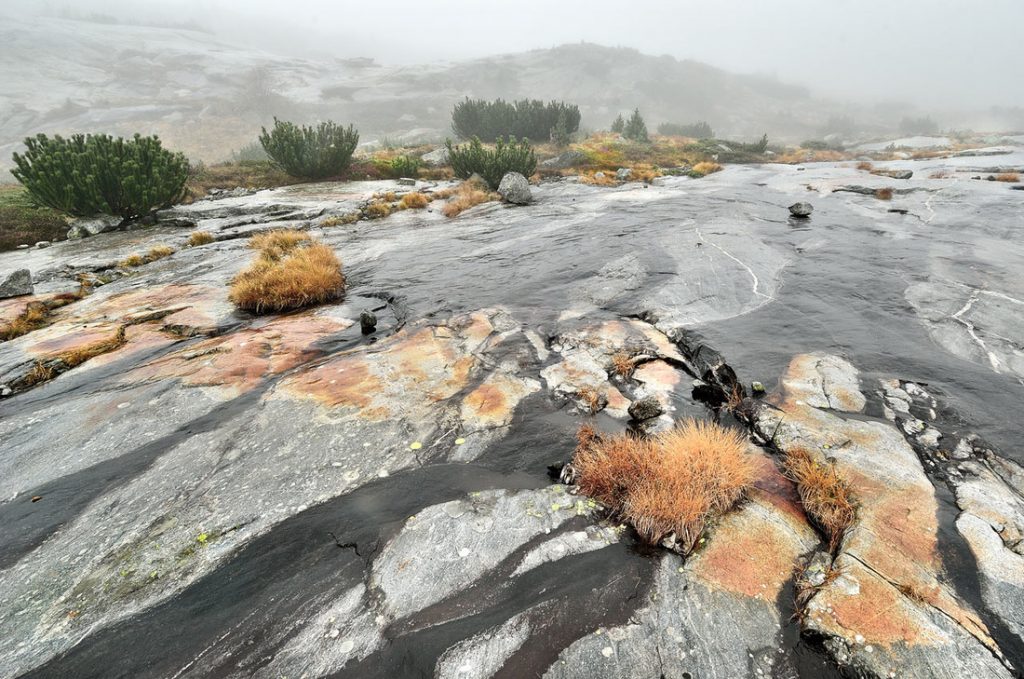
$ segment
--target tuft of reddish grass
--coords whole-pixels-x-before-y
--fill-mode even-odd
[[[820,462],[807,449],[795,448],[786,452],[784,470],[787,476],[796,484],[801,503],[807,515],[822,531],[828,539],[831,551],[835,551],[845,533],[856,519],[856,508],[850,488],[833,464]]]
[[[874,167],[872,163],[867,161],[861,161],[856,164],[856,169],[863,171],[867,171],[870,172]]]
[[[267,250],[262,250],[259,258],[232,280],[229,298],[237,307],[259,313],[274,312],[301,308],[339,299],[344,295],[345,281],[340,262],[332,249],[325,244],[314,243],[302,248],[295,246],[281,253],[278,244],[270,243]]]
[[[893,189],[886,187],[884,188],[880,188],[875,191],[874,196],[878,199],[887,201],[892,199],[893,195]]]
[[[719,171],[724,168],[718,163],[708,161],[704,161],[698,163],[692,167],[690,174],[695,177],[702,177]]]
[[[609,435],[600,434],[587,426],[580,430],[573,462],[580,491],[601,502],[632,525],[642,539],[651,544],[657,544],[672,534],[678,547],[685,553],[692,551],[710,520],[732,508],[743,496],[755,477],[755,466],[747,451],[747,445],[741,434],[713,423],[688,420],[647,440],[627,434]]]
[[[1002,173],[995,176],[995,181],[1010,183],[1016,183],[1020,181],[1019,173],[1009,172],[1007,173]]]
[[[51,380],[59,375],[72,369],[95,357],[118,349],[125,345],[127,341],[125,326],[121,325],[111,337],[97,341],[91,344],[66,351],[43,361],[38,361],[29,372],[16,382],[14,386],[19,389],[28,388]]]
[[[426,194],[419,192],[412,192],[405,194],[399,202],[399,209],[423,209],[428,205],[431,199]]]
[[[495,192],[491,191],[477,182],[468,180],[463,182],[451,193],[446,196],[439,192],[439,197],[447,197],[448,199],[442,209],[443,214],[449,218],[453,218],[471,207],[488,202],[499,200],[500,196]]]
[[[196,247],[214,242],[214,238],[213,235],[205,231],[192,231],[187,242],[188,247]]]

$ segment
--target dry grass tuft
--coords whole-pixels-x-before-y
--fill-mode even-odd
[[[611,357],[612,369],[614,373],[622,377],[627,377],[632,374],[636,363],[634,357],[625,351],[618,351]]]
[[[643,540],[656,545],[669,536],[674,536],[677,547],[687,554],[695,547],[708,521],[732,508],[743,496],[755,477],[755,467],[747,451],[747,444],[740,434],[716,424],[689,420],[650,439],[640,439],[628,434],[601,435],[588,426],[581,429],[573,462],[581,491],[604,504],[631,524]]]
[[[112,336],[85,346],[75,348],[61,353],[44,361],[37,361],[31,370],[15,383],[15,387],[19,389],[28,388],[51,380],[59,375],[76,367],[97,356],[117,350],[126,344],[127,340],[125,326],[121,325]]]
[[[214,238],[213,235],[205,231],[195,231],[191,233],[187,242],[188,247],[195,247],[205,245],[214,242]]]
[[[856,164],[856,170],[867,171],[869,172],[875,168],[872,163],[867,161],[861,161]]]
[[[1019,173],[1009,172],[1007,173],[1002,173],[995,176],[995,181],[1010,183],[1018,183],[1020,180]]]
[[[327,228],[354,223],[359,220],[360,215],[356,212],[350,212],[343,215],[332,215],[320,222],[319,226]]]
[[[708,161],[703,161],[694,165],[691,171],[691,176],[702,177],[719,171],[723,169],[721,165],[717,163]]]
[[[399,209],[424,209],[430,202],[430,197],[423,193],[419,192],[412,192],[404,195],[399,202]]]
[[[379,219],[384,218],[390,215],[392,211],[392,206],[387,202],[379,201],[375,201],[368,204],[364,209],[365,216],[369,219]]]
[[[325,244],[312,242],[307,234],[298,233],[305,238],[296,239],[290,247],[284,246],[294,232],[276,232],[262,236],[278,236],[264,239],[259,258],[232,280],[229,299],[240,308],[260,313],[297,309],[339,299],[344,295],[345,282],[340,263],[333,250]],[[251,246],[261,236],[256,236],[250,242]],[[304,241],[312,244],[299,247]]]
[[[615,179],[614,174],[610,174],[602,171],[585,172],[580,174],[580,181],[585,184],[599,186],[617,186],[619,182]]]
[[[311,243],[312,239],[308,233],[296,230],[279,229],[251,236],[247,245],[251,248],[259,251],[262,257],[271,261],[277,261],[292,251],[300,245]]]
[[[47,325],[50,321],[51,312],[56,309],[67,305],[84,297],[89,292],[89,288],[84,282],[78,292],[70,293],[60,293],[47,300],[29,302],[22,313],[7,323],[0,323],[0,341],[7,341],[21,336]]]
[[[929,179],[943,179],[948,178],[952,176],[949,172],[938,170],[929,174]]]
[[[123,267],[138,267],[158,260],[174,254],[175,250],[168,245],[160,244],[151,248],[144,254],[132,254],[123,259],[119,264]]]
[[[856,519],[856,509],[850,488],[833,464],[828,464],[817,461],[812,454],[803,449],[796,448],[786,452],[784,467],[787,476],[796,484],[803,508],[808,516],[824,533],[828,539],[832,552],[836,549],[846,531]]]
[[[441,195],[445,192],[439,192],[437,196],[449,198],[441,210],[447,218],[453,218],[471,207],[488,202],[500,200],[500,195],[486,188],[477,182],[466,180],[447,195]]]
[[[917,583],[907,583],[898,586],[898,590],[906,597],[920,604],[934,605],[938,602],[941,592],[940,588],[937,584],[928,586]]]
[[[876,190],[874,195],[876,199],[888,201],[892,199],[893,195],[893,190],[887,187],[885,188],[880,188]]]

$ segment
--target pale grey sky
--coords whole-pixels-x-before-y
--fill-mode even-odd
[[[864,101],[901,100],[926,106],[979,109],[994,105],[1024,105],[1024,59],[1020,55],[1020,37],[1024,21],[1024,0],[646,0],[639,2],[592,0],[521,0],[501,3],[461,0],[4,0],[5,7],[55,12],[64,6],[137,19],[153,16],[176,21],[194,20],[232,39],[305,55],[316,52],[345,56],[371,56],[384,63],[412,63],[483,56],[582,41],[636,48],[646,53],[696,59],[733,71],[776,75],[781,80],[809,86],[817,94]]]

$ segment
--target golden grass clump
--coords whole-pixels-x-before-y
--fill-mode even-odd
[[[820,462],[809,452],[799,447],[786,452],[784,467],[787,476],[796,484],[801,503],[807,515],[823,532],[829,540],[830,549],[834,551],[839,544],[845,532],[853,523],[856,517],[856,509],[850,488],[833,464]]]
[[[580,430],[573,462],[579,488],[585,494],[606,505],[615,513],[631,524],[644,541],[654,545],[673,534],[677,548],[686,553],[693,551],[708,521],[732,508],[743,496],[755,477],[755,466],[747,451],[747,444],[741,434],[713,423],[688,420],[647,440],[629,434],[603,435],[586,426]]]
[[[192,231],[186,244],[190,247],[195,247],[205,245],[214,242],[214,238],[213,235],[205,231]]]
[[[856,169],[862,171],[867,171],[869,172],[874,169],[873,163],[866,161],[861,161],[856,164]]]
[[[124,258],[119,264],[123,267],[138,267],[158,260],[170,256],[176,252],[173,248],[164,244],[159,244],[152,247],[145,254],[141,254],[134,253]]]
[[[995,181],[1010,183],[1016,183],[1020,181],[1019,173],[1010,172],[1002,173],[995,176]]]
[[[364,209],[364,213],[368,219],[378,219],[386,217],[390,215],[392,211],[392,206],[387,202],[379,201],[375,201],[368,204]]]
[[[278,229],[251,236],[247,246],[260,252],[261,256],[272,261],[277,261],[300,245],[312,242],[312,238],[308,233],[292,229]]]
[[[892,199],[893,195],[893,189],[886,187],[884,188],[880,188],[876,190],[874,195],[876,199],[888,201]]]
[[[692,167],[691,174],[693,175],[702,177],[719,171],[723,169],[721,165],[717,163],[708,161],[704,161],[696,164]]]
[[[431,199],[426,194],[419,192],[411,192],[402,196],[401,200],[399,202],[399,209],[423,209],[428,205]]]
[[[443,195],[439,192],[439,197],[447,197],[447,201],[442,209],[443,214],[450,219],[477,205],[501,199],[498,194],[487,189],[477,182],[467,180],[463,182],[450,193]]]
[[[250,246],[260,249],[260,256],[246,269],[241,272],[232,280],[229,298],[237,307],[259,313],[266,313],[301,308],[339,299],[344,295],[345,280],[338,258],[329,246],[312,241],[307,233],[291,231],[279,231],[255,236],[250,240]]]

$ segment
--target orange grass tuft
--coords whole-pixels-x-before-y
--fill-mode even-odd
[[[644,541],[656,544],[673,534],[677,545],[687,554],[695,547],[708,521],[732,508],[743,496],[755,477],[755,467],[747,451],[747,445],[741,434],[712,423],[688,420],[649,439],[640,439],[629,434],[603,435],[588,427],[581,429],[573,462],[581,492],[603,503],[631,524]]]
[[[340,263],[333,250],[325,244],[317,243],[305,247],[296,248],[276,259],[269,258],[264,250],[261,257],[234,278],[231,284],[229,298],[237,307],[259,313],[273,312],[301,308],[339,299],[344,295],[345,282]]]
[[[496,193],[482,187],[480,183],[467,180],[454,189],[452,193],[448,194],[448,200],[441,210],[447,218],[452,218],[470,208],[483,203],[499,200],[500,196]]]
[[[703,161],[694,165],[691,171],[691,175],[697,177],[702,177],[719,171],[723,169],[721,165],[717,163],[708,161]]]
[[[784,468],[786,474],[797,486],[802,506],[809,517],[824,533],[829,540],[830,548],[834,552],[848,528],[853,524],[856,518],[856,511],[853,497],[848,485],[833,464],[823,463],[815,459],[811,453],[801,448],[794,448],[786,453]]]
[[[893,195],[893,190],[887,187],[885,188],[880,188],[876,190],[874,196],[878,199],[887,201],[892,199]]]
[[[425,194],[418,192],[412,192],[404,195],[399,202],[399,209],[423,209],[429,204],[430,198]]]
[[[635,358],[625,351],[619,351],[612,355],[611,360],[613,372],[622,377],[627,377],[632,374],[635,367]]]
[[[1020,181],[1019,173],[1009,172],[1007,173],[1002,173],[995,176],[995,181],[1010,183],[1016,183]]]
[[[195,231],[190,234],[187,244],[190,247],[196,247],[214,242],[214,238],[213,235],[205,231]]]
[[[861,161],[856,164],[856,169],[863,171],[869,171],[873,170],[873,163],[866,161]]]
[[[313,242],[311,237],[307,232],[289,229],[279,229],[251,236],[247,245],[253,249],[258,250],[265,259],[276,261],[280,259],[300,245]]]

